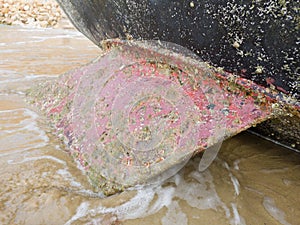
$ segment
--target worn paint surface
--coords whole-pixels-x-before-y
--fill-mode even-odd
[[[37,89],[33,89],[31,95],[36,104],[40,106],[52,120],[57,132],[65,141],[70,148],[70,153],[81,165],[87,172],[93,185],[107,194],[111,194],[134,185],[151,183],[173,174],[195,153],[201,151],[258,123],[272,117],[295,112],[300,108],[297,102],[273,91],[263,88],[248,80],[215,69],[200,61],[195,55],[188,53],[184,55],[185,50],[178,46],[159,42],[128,42],[112,41],[103,43],[106,49],[106,53],[87,65],[64,75],[55,83],[47,83]]]

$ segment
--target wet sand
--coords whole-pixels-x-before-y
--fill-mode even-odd
[[[0,26],[0,178],[0,224],[26,224],[30,225],[41,224],[120,224],[130,225],[139,224],[180,224],[190,224],[194,225],[209,224],[299,224],[300,212],[300,155],[266,141],[247,133],[240,134],[224,142],[217,159],[205,172],[200,173],[197,169],[200,157],[195,157],[176,175],[157,187],[151,187],[138,190],[131,190],[106,198],[93,191],[86,177],[65,150],[65,146],[53,135],[45,117],[37,109],[30,106],[25,102],[25,91],[36,83],[50,79],[56,79],[58,75],[88,62],[100,54],[100,50],[78,32],[72,30],[40,29]]]

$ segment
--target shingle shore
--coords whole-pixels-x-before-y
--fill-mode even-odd
[[[53,0],[0,0],[0,24],[15,25],[26,25],[34,27],[55,27],[59,22],[62,19],[63,13],[57,2]]]

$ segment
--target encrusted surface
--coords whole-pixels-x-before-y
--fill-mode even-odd
[[[104,43],[107,49],[107,53],[88,65],[63,75],[57,82],[48,84],[32,91],[31,95],[37,105],[41,107],[51,119],[59,135],[63,137],[70,150],[71,155],[78,161],[87,172],[93,185],[107,194],[111,194],[137,184],[147,184],[172,175],[195,153],[203,150],[258,123],[274,116],[287,114],[286,108],[300,108],[297,103],[281,94],[263,88],[248,80],[211,68],[205,63],[200,62],[198,58],[191,55],[187,57],[181,54],[185,50],[178,46],[157,42],[124,42],[115,41]]]

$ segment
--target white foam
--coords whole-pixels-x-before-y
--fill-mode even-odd
[[[7,121],[21,119],[21,121],[20,122],[15,124],[7,123],[6,122],[6,126],[9,126],[13,128],[15,127],[19,127],[21,126],[20,130],[28,129],[33,131],[37,131],[40,132],[40,130],[37,126],[36,119],[38,118],[38,114],[26,108],[18,108],[20,109],[8,110],[4,110],[0,111],[0,118],[4,118],[0,120]],[[43,134],[45,133],[43,132],[42,132]]]
[[[233,175],[231,172],[229,175],[233,184],[236,196],[237,194],[237,197],[240,193],[240,185],[238,179],[234,176]]]
[[[232,225],[246,225],[244,218],[240,216],[239,211],[238,213],[237,205],[235,203],[231,203],[231,205],[233,213],[233,217],[234,217],[232,221],[231,222]]]
[[[110,214],[117,215],[118,218],[122,220],[125,219],[133,219],[140,218],[144,216],[145,216],[150,204],[154,197],[155,193],[151,190],[147,192],[140,190],[134,197],[127,202],[119,206],[115,207],[107,208],[100,205],[99,207],[86,211],[86,214],[82,216],[86,216],[89,214]]]
[[[239,170],[239,164],[241,160],[239,159],[238,159],[233,162],[234,168],[235,170]]]
[[[225,205],[220,199],[215,189],[213,182],[213,178],[210,172],[207,170],[203,172],[192,171],[188,176],[195,179],[198,182],[192,181],[194,182],[187,182],[183,178],[177,187],[175,195],[180,198],[186,201],[190,206],[195,207],[199,209],[212,209],[217,210],[218,206],[224,207]]]
[[[174,200],[174,196],[184,201],[192,207],[198,208],[199,210],[213,209],[218,212],[223,211],[228,219],[228,223],[233,224],[244,224],[243,218],[239,215],[236,204],[232,203],[231,205],[231,209],[221,200],[216,191],[213,178],[209,170],[201,173],[197,170],[198,162],[193,162],[191,163],[195,168],[187,175],[188,179],[184,180],[184,170],[167,181],[169,183],[174,183],[174,185],[150,187],[136,190],[136,195],[126,202],[115,207],[104,207],[100,201],[98,206],[93,206],[91,209],[88,204],[82,203],[78,208],[76,214],[65,224],[70,224],[79,219],[95,215],[103,216],[109,214],[114,216],[120,220],[125,220],[141,218],[157,213],[160,210],[165,207],[167,208],[167,212],[161,220],[162,224],[188,224],[188,219],[186,214],[180,209],[179,200]],[[71,177],[71,174],[65,169],[57,171],[58,173],[65,177]],[[80,190],[79,193],[86,194],[89,190]],[[112,200],[117,196],[111,196]],[[93,195],[96,194],[92,192],[89,194]],[[174,223],[175,220],[178,223]]]
[[[69,171],[65,168],[66,169],[61,169],[57,170],[57,172],[56,173],[60,175],[68,181],[69,181],[71,186],[76,187],[82,187],[82,185],[74,179],[74,178]]]
[[[263,192],[259,191],[256,189],[249,187],[245,186],[247,187],[244,187],[244,189],[252,192],[261,196],[265,195],[264,194]]]
[[[187,174],[187,179],[184,179],[184,175],[185,171],[182,171],[167,181],[169,183],[173,183],[174,185],[150,187],[136,190],[136,195],[126,202],[115,207],[104,207],[100,201],[98,206],[89,207],[89,204],[82,203],[78,208],[76,214],[65,224],[70,224],[79,219],[95,215],[103,216],[109,214],[114,216],[120,220],[125,220],[141,218],[157,213],[160,210],[165,207],[167,208],[167,212],[160,222],[164,225],[167,224],[188,224],[188,220],[187,216],[180,207],[179,200],[174,200],[174,197],[183,200],[192,207],[198,208],[199,210],[213,209],[218,212],[223,211],[228,219],[228,223],[235,225],[238,224],[245,224],[244,220],[239,214],[236,203],[232,203],[229,207],[220,199],[215,188],[213,177],[210,172],[209,169],[204,172],[200,173],[197,169],[198,164],[195,159],[195,162],[190,162],[190,165],[194,166],[194,170]],[[60,169],[57,173],[65,177],[71,181],[73,179],[70,173],[65,169]],[[233,183],[237,193],[239,193],[239,182],[232,176]],[[80,190],[79,193],[87,194],[88,190]],[[112,200],[117,196],[111,196]],[[93,195],[96,194],[92,192],[89,194]]]
[[[39,143],[41,144],[35,144],[34,147],[30,146],[28,147],[24,147],[20,150],[9,150],[9,152],[8,153],[4,153],[0,154],[0,157],[2,157],[14,155],[25,152],[29,150],[38,149],[43,147],[46,145],[43,143]],[[11,160],[7,160],[12,162],[14,161]],[[0,141],[1,143],[1,139]],[[19,149],[18,147],[17,149]]]
[[[90,209],[87,207],[90,205],[82,203],[78,208],[77,213],[65,224],[70,224],[76,220],[80,218],[85,217],[89,215],[103,214],[109,214],[116,215],[119,220],[126,220],[133,219],[142,218],[146,216],[151,215],[157,212],[165,206],[168,207],[173,204],[172,200],[174,193],[175,187],[158,187],[156,188],[146,188],[142,190],[138,190],[136,195],[128,201],[121,205],[114,207],[103,207],[101,204],[97,207]],[[153,202],[155,196],[157,197],[154,203]],[[114,196],[111,197],[114,198]]]
[[[89,205],[90,204],[86,202],[82,202],[84,203],[81,203],[79,207],[77,209],[76,213],[70,220],[65,223],[65,225],[70,225],[75,221],[80,218],[85,216],[86,214],[87,216]]]
[[[51,156],[37,156],[39,157],[34,157],[26,158],[20,161],[16,162],[13,161],[15,160],[7,160],[8,164],[20,164],[31,161],[34,161],[46,159],[54,161],[61,164],[66,165],[66,162],[55,157]]]
[[[158,197],[156,201],[147,212],[147,215],[155,214],[154,213],[159,211],[162,207],[166,206],[167,207],[173,204],[172,200],[174,196],[176,190],[175,187],[163,187],[165,188],[160,187],[156,189],[156,193]]]
[[[65,169],[60,169],[55,172],[60,175],[61,175],[63,179],[64,179],[70,183],[70,186],[74,187],[75,189],[70,188],[67,190],[80,195],[97,198],[103,198],[105,197],[103,193],[101,192],[96,193],[91,190],[84,189],[84,187],[80,182],[76,181],[76,177],[72,176],[73,175],[69,172],[67,167],[63,168]]]
[[[231,171],[232,171],[229,165],[226,161],[222,160],[223,162],[222,164],[223,166],[229,173],[230,178],[234,187],[235,193],[238,196],[240,193],[240,185],[238,179],[233,175]],[[239,170],[238,165],[240,161],[238,160],[237,159],[234,163],[234,169]]]
[[[209,209],[213,209],[217,211],[221,208],[224,212],[227,218],[229,219],[231,215],[229,209],[224,202],[222,202],[216,191],[212,176],[209,169],[200,173],[197,169],[196,171],[197,166],[197,162],[193,163],[195,170],[190,173],[188,177],[195,179],[188,182],[184,179],[180,180],[178,185],[177,185],[175,193],[175,197],[179,197],[181,199],[186,201],[186,203],[193,207],[197,208],[201,210]],[[180,175],[183,176],[183,174]]]
[[[172,205],[169,208],[168,206],[168,210],[166,214],[162,219],[162,221],[161,219],[162,225],[187,225],[188,223],[188,219],[186,214],[182,212],[180,207],[177,201],[173,201]]]
[[[271,216],[279,222],[284,225],[292,225],[286,221],[285,218],[285,213],[283,211],[276,207],[274,200],[270,197],[266,196],[263,200],[263,205],[264,207]]]
[[[290,169],[288,168],[276,168],[272,169],[261,169],[260,172],[268,174],[275,173],[285,173]]]
[[[69,34],[63,35],[63,34],[61,35],[57,35],[52,37],[50,36],[43,37],[37,36],[32,36],[30,40],[14,42],[14,45],[27,45],[31,43],[39,43],[52,39],[59,39],[72,38],[76,38],[81,39],[77,37],[80,37],[80,35],[73,35]],[[64,48],[69,48],[68,46],[64,46]]]
[[[0,83],[1,84],[13,83],[18,82],[18,83],[23,82],[35,80],[43,78],[55,78],[59,76],[59,74],[53,74],[49,75],[48,73],[48,75],[44,74],[46,75],[41,74],[37,75],[35,74],[31,74],[20,78],[13,78],[9,77],[11,78],[5,80],[1,80]]]
[[[2,133],[6,135],[0,135],[0,149],[10,152],[6,153],[0,154],[0,156],[5,156],[17,153],[31,149],[39,148],[43,147],[47,145],[49,141],[49,139],[44,130],[43,130],[38,126],[37,121],[38,115],[34,112],[26,108],[18,108],[20,109],[8,110],[4,110],[0,111],[0,118],[5,118],[1,122],[1,127],[2,125],[6,128]],[[17,124],[14,120],[19,121]]]
[[[226,168],[229,172],[230,170],[230,168],[227,162],[224,161],[223,164],[224,168]]]

